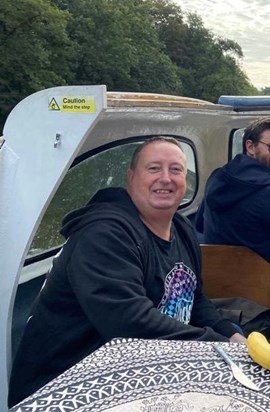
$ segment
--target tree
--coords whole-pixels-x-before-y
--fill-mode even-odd
[[[212,32],[205,27],[200,17],[196,14],[191,14],[183,15],[181,8],[169,0],[148,0],[151,5],[151,15],[156,26],[161,41],[165,44],[166,52],[170,58],[179,68],[181,81],[183,85],[183,94],[187,96],[209,100],[215,102],[221,94],[252,94],[257,93],[257,89],[252,86],[245,73],[241,68],[241,59],[243,55],[241,47],[235,41],[215,36]]]
[[[2,123],[10,109],[25,96],[44,88],[67,84],[106,84],[109,90],[175,94],[216,101],[220,94],[259,94],[258,90],[252,86],[241,66],[242,51],[240,46],[234,41],[217,37],[203,25],[202,20],[195,14],[184,15],[180,7],[170,0],[19,0],[2,0],[0,4],[0,49],[3,57],[0,63],[0,123]]]
[[[117,90],[153,92],[181,93],[181,84],[177,67],[164,52],[164,48],[158,37],[155,27],[149,16],[147,2],[132,0],[120,2],[115,0],[79,0],[75,2],[71,0],[55,0],[55,4],[62,9],[68,10],[72,17],[68,26],[69,37],[77,46],[76,60],[73,66],[74,80],[75,84],[106,84],[109,90]]]
[[[260,94],[264,95],[268,95],[269,97],[270,93],[270,87],[263,87],[265,88],[261,89]]]
[[[0,4],[0,44],[2,58],[0,62],[0,122],[3,123],[4,119],[11,108],[20,100],[24,97],[38,90],[57,85],[66,83],[70,77],[69,62],[69,52],[71,45],[69,40],[65,31],[68,19],[68,13],[62,11],[51,5],[50,0],[2,0]]]
[[[187,25],[186,39],[189,39],[190,49],[186,54],[187,58],[183,63],[183,73],[185,73],[187,81],[183,80],[183,86],[186,93],[194,97],[216,102],[221,94],[236,95],[242,94],[249,95],[256,93],[256,88],[252,86],[246,75],[240,66],[240,60],[243,56],[241,48],[236,42],[218,37],[214,36],[209,30],[204,27],[202,21],[197,15],[192,14],[188,16]]]

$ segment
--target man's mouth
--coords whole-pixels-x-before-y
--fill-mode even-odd
[[[172,190],[166,189],[158,189],[153,191],[156,193],[159,194],[167,194],[172,193]]]

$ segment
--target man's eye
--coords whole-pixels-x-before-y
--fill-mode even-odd
[[[173,174],[179,174],[185,172],[179,167],[173,167],[170,169]]]
[[[149,171],[155,173],[153,172],[157,172],[161,169],[157,166],[152,166],[148,168]]]

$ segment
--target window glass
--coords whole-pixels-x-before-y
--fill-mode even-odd
[[[232,138],[232,158],[233,158],[238,154],[243,152],[242,147],[242,142],[244,130],[243,128],[235,131],[234,132]]]
[[[187,188],[185,196],[181,204],[189,203],[193,198],[194,197],[197,185],[197,180],[195,163],[195,159],[194,152],[191,146],[185,142],[181,142],[181,144],[182,148],[186,155],[187,161]]]
[[[108,149],[88,158],[69,170],[45,213],[42,221],[36,234],[29,251],[29,255],[33,255],[62,244],[65,240],[59,233],[64,215],[73,210],[84,206],[89,200],[99,189],[109,187],[126,187],[126,176],[131,156],[135,149],[141,142],[126,144]],[[188,168],[187,181],[187,191],[182,203],[183,204],[191,201],[195,193],[197,183],[196,178],[194,153],[192,147],[186,143],[181,142],[182,147],[187,157]]]

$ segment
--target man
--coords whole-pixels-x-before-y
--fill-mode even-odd
[[[270,117],[257,119],[246,128],[243,138],[243,154],[238,155],[223,167],[214,171],[207,181],[204,200],[198,212],[196,220],[196,227],[198,231],[204,232],[204,243],[241,245],[249,247],[270,262]]]
[[[114,188],[102,190],[96,194],[86,207],[71,213],[65,218],[62,233],[68,239],[54,263],[29,319],[13,366],[10,383],[9,406],[14,405],[60,374],[108,341],[116,337],[128,337],[188,340],[245,342],[245,338],[239,334],[229,320],[222,318],[208,299],[203,295],[200,268],[200,253],[193,229],[186,219],[175,213],[185,193],[186,187],[186,158],[178,142],[174,138],[156,137],[141,145],[134,153],[128,173],[128,190]]]

